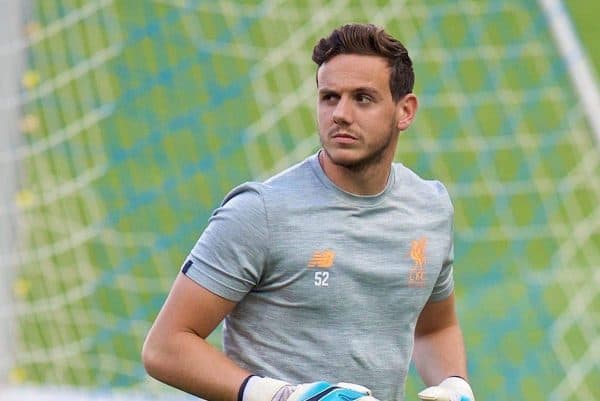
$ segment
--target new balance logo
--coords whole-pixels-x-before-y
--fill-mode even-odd
[[[331,250],[325,250],[321,251],[315,251],[309,261],[307,267],[310,268],[330,268],[333,264],[335,257],[335,253]]]

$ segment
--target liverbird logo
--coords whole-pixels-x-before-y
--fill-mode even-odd
[[[412,267],[409,272],[409,286],[414,287],[420,287],[424,285],[425,281],[425,268],[426,258],[425,256],[427,240],[424,236],[412,242],[410,253],[410,256],[414,263]]]
[[[425,256],[426,238],[423,237],[417,240],[412,241],[411,251],[410,252],[410,256],[413,260],[415,264],[419,269],[423,269],[426,260]]]

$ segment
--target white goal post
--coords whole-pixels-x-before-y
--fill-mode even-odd
[[[573,25],[566,11],[564,6],[560,0],[538,0],[544,12],[557,45],[560,52],[567,65],[569,75],[578,94],[587,118],[597,139],[600,143],[600,92],[596,75],[587,55],[576,35]]]
[[[19,161],[15,158],[0,156],[0,181],[2,188],[0,192],[0,259],[5,261],[4,268],[0,268],[0,389],[7,386],[11,367],[15,360],[15,346],[14,319],[10,318],[13,313],[13,292],[12,288],[16,263],[12,258],[17,254],[13,251],[18,245],[18,214],[15,208],[14,202],[18,189]],[[17,99],[20,89],[20,80],[24,65],[24,48],[17,51],[5,47],[13,43],[20,43],[23,31],[22,18],[23,6],[21,2],[11,1],[0,1],[0,35],[3,45],[0,49],[0,103],[0,151],[0,155],[10,155],[12,150],[20,140],[19,119],[19,112],[18,107],[13,107],[7,99]]]

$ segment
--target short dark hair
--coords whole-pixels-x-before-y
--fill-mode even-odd
[[[354,54],[379,56],[386,59],[391,70],[389,86],[394,101],[398,101],[407,94],[412,92],[414,84],[414,73],[411,60],[404,45],[389,34],[382,28],[372,24],[360,24],[355,23],[343,25],[332,31],[328,37],[320,39],[313,49],[312,59],[319,67],[332,58],[340,54]]]

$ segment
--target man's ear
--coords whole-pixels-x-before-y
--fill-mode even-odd
[[[413,120],[417,111],[418,107],[418,100],[415,94],[409,93],[397,102],[396,107],[397,114],[398,118],[397,123],[397,127],[400,131],[404,131],[409,127]]]

